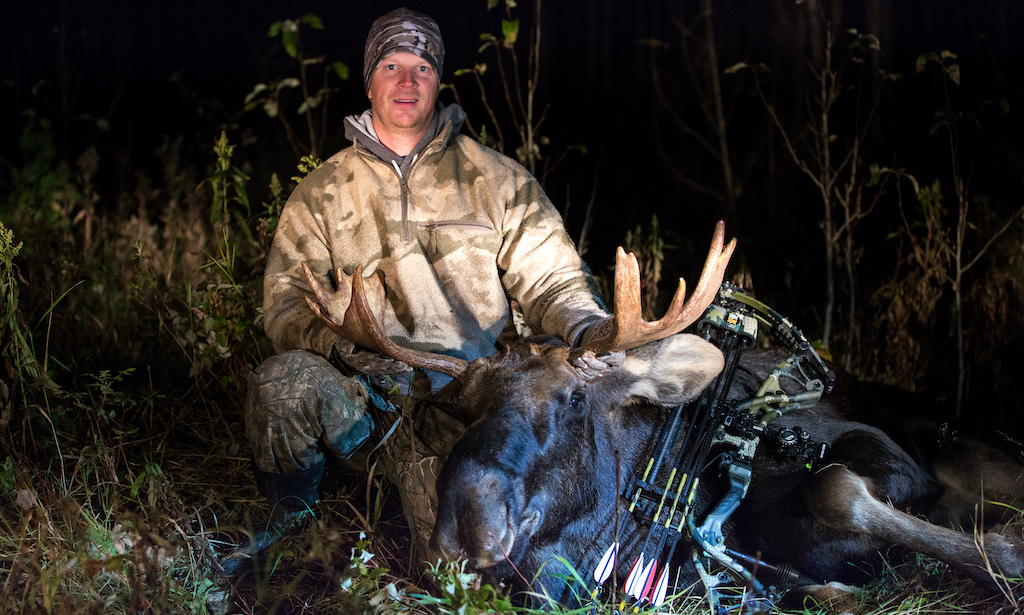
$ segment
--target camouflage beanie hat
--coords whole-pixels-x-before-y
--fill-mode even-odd
[[[402,52],[411,53],[425,59],[431,64],[440,80],[442,73],[444,54],[444,45],[438,25],[433,19],[424,14],[404,8],[399,8],[380,17],[373,22],[368,35],[364,51],[364,87],[368,94],[372,76],[382,61],[392,54]]]

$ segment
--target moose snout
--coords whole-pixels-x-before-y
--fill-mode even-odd
[[[480,569],[489,567],[509,558],[525,531],[528,536],[536,527],[540,513],[524,511],[512,480],[501,469],[484,467],[472,459],[463,459],[460,464],[463,468],[458,473],[442,473],[441,482],[451,476],[463,477],[451,484],[446,484],[438,490],[440,495],[438,516],[431,540],[431,548],[448,560],[468,559],[471,566]]]

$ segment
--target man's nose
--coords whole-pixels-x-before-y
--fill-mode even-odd
[[[416,85],[417,81],[415,71],[410,70],[408,71],[403,71],[402,76],[400,80],[400,85],[404,87],[412,87]]]

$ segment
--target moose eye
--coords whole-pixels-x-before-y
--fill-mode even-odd
[[[571,395],[569,402],[571,407],[577,408],[583,403],[584,399],[584,394],[580,392],[576,392]]]

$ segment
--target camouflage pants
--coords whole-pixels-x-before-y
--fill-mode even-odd
[[[251,445],[256,466],[260,471],[285,475],[302,471],[323,462],[327,450],[342,460],[374,447],[399,416],[399,412],[384,412],[377,407],[385,403],[378,396],[376,405],[370,397],[378,395],[360,378],[345,376],[322,356],[306,351],[289,351],[269,358],[250,375],[245,417],[247,437]],[[378,467],[390,481],[397,486],[414,541],[420,549],[425,549],[436,518],[437,497],[435,483],[442,464],[465,427],[448,406],[428,399],[415,404],[404,404],[402,419],[375,454]]]

